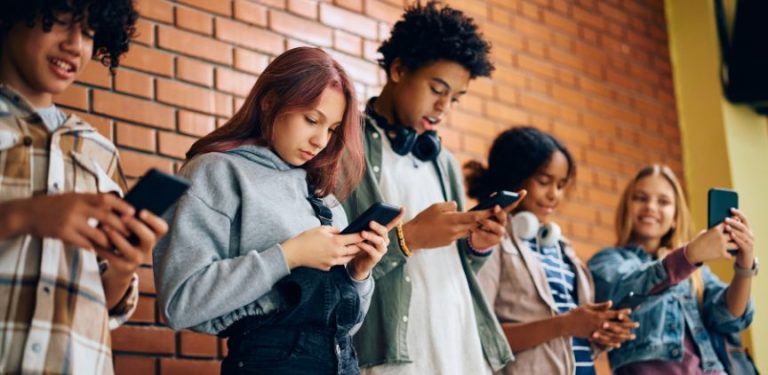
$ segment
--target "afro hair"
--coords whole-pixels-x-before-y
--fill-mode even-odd
[[[462,12],[447,6],[442,6],[438,1],[430,1],[424,5],[419,2],[406,9],[402,19],[395,23],[389,39],[383,42],[378,51],[384,56],[377,62],[389,74],[393,60],[398,59],[407,69],[414,70],[433,62],[443,60],[456,62],[468,70],[471,78],[490,75],[495,68],[489,60],[490,45],[483,37],[473,19]]]
[[[32,28],[38,19],[42,22],[43,30],[50,31],[58,16],[71,13],[73,22],[83,22],[84,27],[93,32],[94,40],[94,57],[112,70],[119,66],[120,56],[128,51],[130,38],[135,34],[135,25],[138,15],[134,7],[133,0],[28,0],[24,1],[0,1],[0,40],[15,25],[20,21]]]

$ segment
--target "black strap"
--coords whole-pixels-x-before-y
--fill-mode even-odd
[[[315,214],[318,219],[323,226],[331,226],[333,223],[333,214],[330,208],[328,208],[322,198],[318,197],[312,186],[308,184],[308,195],[307,199],[312,207]]]

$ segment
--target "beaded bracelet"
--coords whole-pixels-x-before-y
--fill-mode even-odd
[[[399,245],[403,253],[406,257],[410,257],[412,254],[412,252],[407,245],[404,236],[404,232],[403,230],[402,223],[398,223],[396,228],[396,232]]]

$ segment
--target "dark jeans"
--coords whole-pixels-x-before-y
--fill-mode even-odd
[[[292,326],[288,327],[273,326],[264,327],[229,338],[227,343],[229,351],[221,366],[221,373],[225,375],[232,374],[276,374],[280,375],[303,374],[330,374],[353,375],[359,374],[358,362],[349,334],[338,340],[330,330],[311,327]]]

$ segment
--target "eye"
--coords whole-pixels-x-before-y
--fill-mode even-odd
[[[430,90],[436,95],[443,95],[446,93],[435,87],[430,85]]]
[[[339,127],[332,127],[334,128],[329,127],[328,129],[329,133],[334,134],[335,134],[338,128]]]
[[[319,121],[309,116],[305,116],[305,120],[310,124],[313,125],[317,125]]]
[[[451,103],[458,103],[460,99],[459,97],[454,97],[451,99]]]

